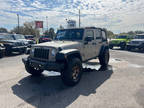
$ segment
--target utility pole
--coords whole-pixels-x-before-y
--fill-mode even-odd
[[[19,33],[19,14],[17,14],[18,26],[18,35]]]
[[[80,27],[81,22],[80,19],[80,8],[79,10],[79,29]]]
[[[47,32],[48,30],[48,16],[46,16],[46,20],[47,26]]]

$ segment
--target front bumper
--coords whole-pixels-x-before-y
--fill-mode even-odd
[[[139,44],[138,45],[134,44],[128,44],[127,47],[130,48],[138,48],[139,49],[144,47],[143,45]]]
[[[5,54],[5,48],[1,48],[0,46],[0,57],[3,57]]]
[[[12,47],[12,51],[14,52],[18,52],[26,50],[27,46],[15,46],[17,47]]]
[[[43,70],[54,71],[60,72],[63,68],[64,70],[64,63],[60,63],[47,61],[48,62],[44,61],[34,60],[34,59],[27,57],[29,58],[23,58],[22,60],[25,66],[28,65],[30,65],[32,67],[36,67]]]

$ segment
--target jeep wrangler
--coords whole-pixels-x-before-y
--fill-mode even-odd
[[[63,83],[69,86],[73,86],[77,84],[80,80],[83,72],[82,63],[86,62],[89,60],[97,58],[99,59],[101,65],[106,66],[108,65],[109,59],[109,48],[107,40],[107,33],[105,29],[98,28],[94,27],[85,27],[87,28],[82,28],[62,29],[57,31],[57,33],[56,37],[53,41],[39,44],[33,46],[30,51],[30,55],[26,58],[21,59],[25,65],[25,68],[27,72],[33,75],[39,75],[45,70],[52,71],[56,71],[61,73],[61,76]]]
[[[119,47],[123,50],[126,49],[127,43],[130,42],[131,39],[127,36],[121,36],[123,35],[119,36],[116,36],[116,39],[114,39],[110,40],[109,45],[110,49],[113,49],[113,47],[116,47],[114,46]]]

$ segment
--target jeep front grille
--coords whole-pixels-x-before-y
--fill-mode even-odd
[[[49,59],[49,49],[37,48],[35,48],[34,52],[34,56],[35,58],[44,59]]]

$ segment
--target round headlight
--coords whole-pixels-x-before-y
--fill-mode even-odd
[[[53,57],[54,56],[56,55],[56,49],[52,49],[51,53]]]
[[[34,53],[34,48],[31,48],[31,53]]]
[[[32,48],[31,47],[30,54],[32,57],[34,54],[34,50],[36,49]]]

